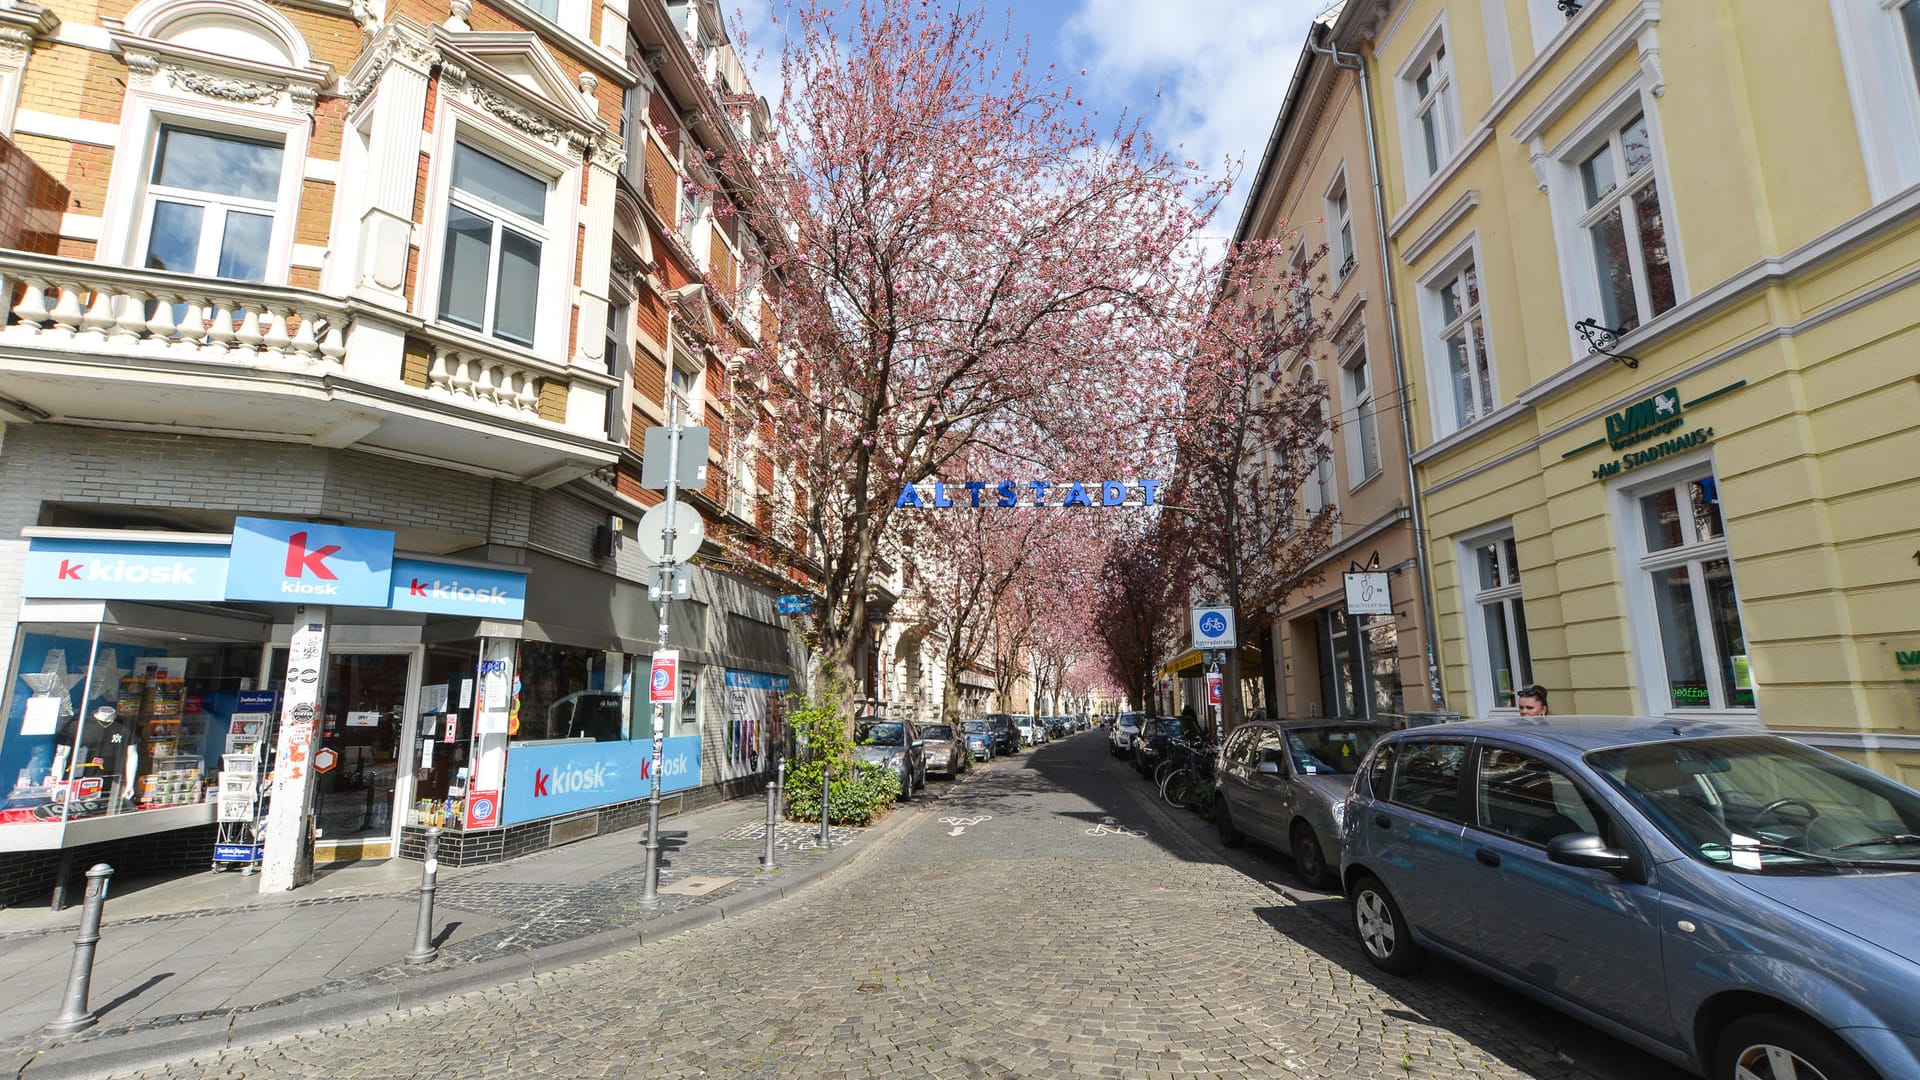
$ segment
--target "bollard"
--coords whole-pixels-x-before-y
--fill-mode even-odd
[[[427,964],[436,959],[438,950],[432,942],[433,907],[437,873],[437,850],[442,831],[441,827],[435,825],[426,831],[424,860],[415,938],[412,950],[405,958],[406,963],[417,965]]]
[[[71,1034],[92,1026],[97,1018],[88,1006],[92,968],[109,880],[114,871],[109,865],[102,863],[94,865],[86,874],[87,882],[80,932],[74,943],[75,949],[65,1003],[61,1015],[44,1028],[45,1033],[55,1035]]]
[[[761,860],[761,871],[771,871],[775,864],[775,845],[777,821],[777,809],[778,787],[776,783],[770,781],[767,785],[767,797],[764,850]]]
[[[829,828],[829,814],[830,776],[827,770],[823,767],[821,821],[820,825],[819,846],[830,849],[831,843]]]

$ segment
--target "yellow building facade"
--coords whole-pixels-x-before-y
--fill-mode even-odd
[[[1352,0],[1340,11],[1331,39],[1367,64],[1411,397],[1415,472],[1426,510],[1442,681],[1450,708],[1478,717],[1511,712],[1516,687],[1535,681],[1550,689],[1554,711],[1712,718],[1788,733],[1916,784],[1920,779],[1920,583],[1920,11],[1920,0],[1450,0]]]

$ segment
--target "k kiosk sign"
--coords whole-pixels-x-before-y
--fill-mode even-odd
[[[394,532],[245,517],[234,522],[227,577],[227,599],[374,607],[388,607],[394,558]]]
[[[171,534],[165,539],[31,535],[21,593],[29,598],[177,601],[257,600],[372,608],[517,621],[524,617],[527,573],[518,569],[393,556],[394,534],[388,531],[239,517],[229,544],[196,541],[188,534]]]

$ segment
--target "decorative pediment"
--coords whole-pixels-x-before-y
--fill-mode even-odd
[[[332,66],[314,57],[300,32],[279,12],[254,0],[143,0],[123,20],[103,19],[115,52],[127,66],[130,86],[231,103],[246,104],[286,113],[311,114],[320,90],[333,80]]]
[[[434,27],[434,41],[443,63],[443,75],[454,76],[466,86],[475,103],[516,125],[532,123],[531,133],[546,141],[555,141],[552,131],[565,131],[590,146],[592,137],[606,128],[590,88],[563,71],[535,34],[528,32],[452,32],[443,27]]]

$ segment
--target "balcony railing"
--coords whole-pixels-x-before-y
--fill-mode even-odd
[[[346,351],[345,332],[349,319],[344,304],[306,291],[5,251],[0,251],[0,295],[8,303],[0,341],[51,348],[72,343],[149,355],[307,368],[338,368]]]

